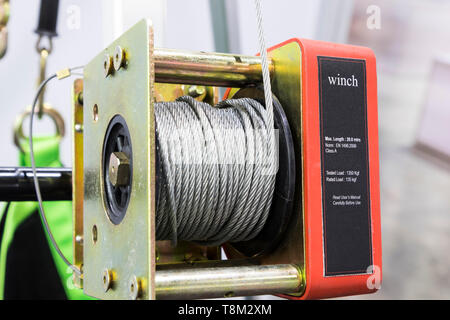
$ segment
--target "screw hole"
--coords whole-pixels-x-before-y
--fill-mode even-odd
[[[97,122],[98,120],[98,107],[96,103],[93,108],[93,118],[94,122]]]
[[[98,237],[98,232],[97,227],[95,224],[92,229],[92,239],[95,245],[96,241],[97,243]]]

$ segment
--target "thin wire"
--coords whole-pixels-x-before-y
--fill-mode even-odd
[[[255,0],[255,5],[257,22],[259,43],[260,47],[260,51],[262,67],[263,83],[264,90],[265,104],[267,112],[267,121],[268,125],[271,129],[268,137],[270,146],[269,151],[277,152],[278,145],[275,144],[275,138],[273,106],[273,95],[271,85],[267,51],[266,43],[265,38],[263,18],[261,0]],[[278,169],[278,161],[272,161],[268,163],[267,172],[276,172]],[[276,155],[272,154],[268,154],[268,159],[274,159]]]
[[[262,63],[262,68],[263,82],[265,98],[266,108],[268,112],[269,119],[268,120],[273,129],[273,102],[271,85],[269,68],[268,64],[267,49],[265,40],[263,22],[262,9],[261,0],[254,0],[255,5],[257,22],[258,31],[258,35],[260,48],[260,52]]]
[[[69,69],[71,72],[75,70],[84,69],[84,65],[80,65],[80,66],[73,67]]]
[[[34,99],[32,106],[30,117],[29,141],[30,155],[31,164],[33,175],[33,179],[35,187],[36,195],[38,200],[40,216],[45,228],[54,248],[60,257],[64,262],[68,266],[78,275],[82,274],[80,270],[75,266],[69,262],[60,249],[51,231],[50,227],[46,218],[45,212],[43,206],[43,202],[38,179],[33,145],[33,127],[35,111],[38,100],[41,93],[47,84],[53,79],[57,78],[57,74],[55,73],[43,81],[39,86]],[[78,69],[82,69],[84,67],[81,66],[77,67],[68,69],[71,72]]]

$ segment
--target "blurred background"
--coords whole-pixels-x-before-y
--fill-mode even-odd
[[[279,0],[275,1],[263,0],[263,9],[267,42],[271,46],[293,37],[298,37],[367,46],[373,49],[377,57],[378,78],[382,237],[383,241],[383,287],[374,295],[353,298],[376,299],[450,299],[450,0]],[[142,18],[147,17],[154,21],[156,46],[169,48],[254,54],[258,51],[256,20],[252,0],[95,0],[60,0],[58,31],[48,65],[49,73],[65,67],[86,64],[115,38]],[[35,48],[37,37],[34,31],[38,23],[39,0],[10,0],[9,41],[7,54],[0,62],[0,98],[1,116],[0,123],[1,149],[0,166],[15,166],[18,162],[18,152],[13,143],[12,127],[16,116],[31,104],[38,78],[39,56]],[[47,90],[45,100],[58,110],[69,125],[72,80],[54,82]],[[65,166],[71,167],[71,139],[69,130],[62,144],[62,160]],[[37,132],[53,132],[53,124],[44,118],[37,125]]]

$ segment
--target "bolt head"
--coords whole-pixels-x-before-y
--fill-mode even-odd
[[[114,69],[117,71],[126,65],[126,57],[125,52],[122,47],[118,46],[117,45],[114,55]]]
[[[83,99],[83,93],[82,91],[78,93],[76,97],[76,101],[79,105],[83,105],[84,99],[83,101],[84,97]]]
[[[104,69],[104,76],[107,77],[112,74],[113,74],[114,70],[113,62],[113,58],[107,54],[104,57],[103,67]]]
[[[188,93],[191,97],[196,98],[201,96],[205,94],[206,93],[206,89],[205,86],[201,86],[193,85],[189,87],[188,92]]]
[[[130,162],[126,154],[122,152],[113,152],[110,157],[109,166],[109,177],[110,181],[114,186],[118,187],[123,186],[128,186],[130,179]]]
[[[130,299],[135,300],[137,300],[141,295],[142,288],[141,287],[141,281],[135,276],[133,276],[130,281],[129,286],[129,293]]]
[[[102,280],[104,291],[106,292],[112,287],[113,277],[112,271],[108,269],[104,269],[103,273],[102,274]]]
[[[76,243],[78,243],[82,245],[83,243],[83,236],[81,235],[76,235],[75,239]]]

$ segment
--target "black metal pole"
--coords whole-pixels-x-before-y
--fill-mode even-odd
[[[0,201],[37,201],[33,179],[33,173],[31,168],[23,167],[0,167]],[[51,201],[72,200],[72,168],[37,168],[37,175],[42,196],[44,201]]]

